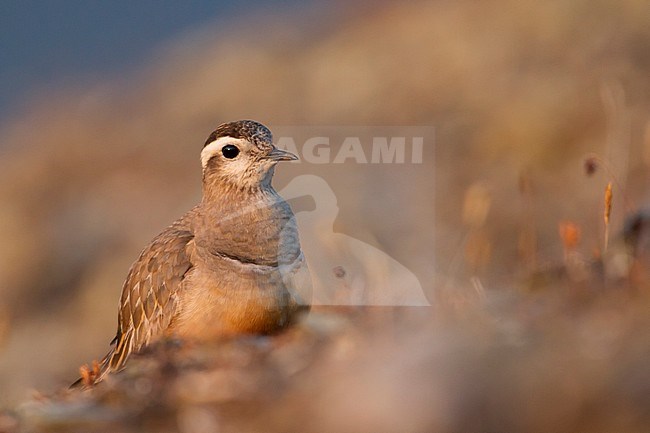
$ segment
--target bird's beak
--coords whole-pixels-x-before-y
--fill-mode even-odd
[[[268,159],[275,161],[291,161],[300,159],[296,155],[290,152],[277,148],[273,148],[267,156]]]

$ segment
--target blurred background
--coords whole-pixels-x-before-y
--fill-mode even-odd
[[[329,234],[345,234],[385,253],[416,276],[436,313],[401,328],[407,336],[393,361],[386,342],[379,343],[387,364],[411,365],[422,374],[390,376],[367,393],[402,392],[418,384],[446,390],[450,398],[418,388],[413,395],[431,403],[396,406],[413,431],[436,424],[438,431],[454,431],[466,410],[506,413],[510,400],[542,391],[536,406],[555,415],[542,423],[530,412],[509,424],[516,431],[557,431],[568,418],[574,427],[617,427],[630,432],[650,417],[638,404],[650,396],[650,380],[640,363],[650,348],[648,291],[643,271],[621,240],[625,220],[647,204],[650,155],[650,4],[644,0],[546,1],[521,0],[377,2],[270,1],[272,2],[194,1],[184,2],[51,2],[38,6],[29,2],[2,3],[0,30],[0,406],[14,405],[28,397],[32,389],[52,390],[75,380],[79,365],[104,355],[115,332],[118,297],[129,266],[150,239],[200,199],[199,153],[204,140],[219,123],[248,117],[283,131],[321,125],[332,127],[433,127],[436,139],[426,141],[422,164],[287,164],[278,168],[274,183],[279,191],[299,175],[314,174],[325,180],[335,195],[338,213]],[[529,345],[524,351],[497,350],[490,344],[503,339]],[[606,230],[604,192],[611,181],[613,196]],[[350,395],[366,402],[363,384],[353,381]],[[458,328],[431,325],[451,313]],[[366,370],[365,351],[347,373]],[[304,248],[318,253],[332,246],[314,241]],[[606,406],[605,421],[599,424],[589,417]],[[313,205],[297,198],[296,211],[309,212]],[[575,355],[573,348],[585,338],[592,346]],[[492,365],[499,365],[500,375],[485,382]],[[614,388],[621,397],[617,406],[607,404]],[[467,377],[454,360],[475,367]],[[332,412],[354,417],[336,404]],[[460,342],[452,328],[467,330]],[[535,364],[530,377],[520,366]],[[388,417],[380,404],[372,414]],[[565,400],[552,393],[561,384]],[[586,386],[605,376],[601,386]],[[331,429],[342,426],[330,418]]]

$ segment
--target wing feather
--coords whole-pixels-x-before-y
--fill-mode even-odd
[[[145,248],[132,266],[123,287],[119,309],[117,334],[112,342],[114,346],[99,364],[99,370],[93,379],[93,383],[99,382],[109,372],[123,369],[130,355],[139,351],[152,342],[162,337],[176,313],[176,299],[186,273],[192,268],[191,255],[194,236],[191,229],[183,218],[161,233]]]

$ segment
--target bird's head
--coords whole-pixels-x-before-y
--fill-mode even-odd
[[[241,120],[222,124],[210,134],[201,153],[201,158],[204,188],[252,189],[270,185],[275,165],[280,161],[298,160],[297,156],[289,152],[276,148],[272,141],[272,134],[268,128],[257,122],[249,120]]]

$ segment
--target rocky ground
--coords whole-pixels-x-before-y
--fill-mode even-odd
[[[546,275],[554,284],[533,292],[485,293],[470,288],[439,299],[435,307],[389,308],[317,308],[304,322],[278,335],[219,341],[204,347],[168,341],[131,360],[127,369],[89,390],[62,390],[49,394],[39,394],[0,417],[0,432],[279,432],[290,431],[313,432],[471,432],[645,432],[649,424],[650,372],[646,366],[650,355],[650,292],[623,281],[607,286],[571,282],[561,271]]]

